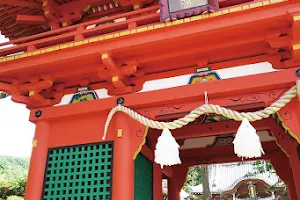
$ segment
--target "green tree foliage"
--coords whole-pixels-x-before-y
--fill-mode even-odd
[[[8,200],[23,200],[23,198],[18,196],[11,196],[6,199]]]
[[[185,184],[184,185],[183,190],[188,193],[190,192],[190,186],[194,186],[198,185],[202,183],[201,171],[199,166],[193,166],[195,167],[191,167],[188,172]]]
[[[29,158],[19,158],[7,156],[0,156],[0,200],[21,200],[24,195],[29,165]]]
[[[24,196],[26,183],[27,178],[25,177],[21,178],[19,178],[12,181],[4,182],[0,182],[0,199],[6,199],[11,196],[17,196],[22,197]]]
[[[0,156],[0,182],[14,180],[18,178],[20,178],[26,175],[27,175],[28,171],[29,163],[29,158],[19,158],[8,156]]]

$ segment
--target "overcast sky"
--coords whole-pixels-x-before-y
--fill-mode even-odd
[[[19,104],[12,102],[10,96],[4,99],[0,99],[0,155],[8,155],[20,157],[29,157],[31,153],[32,145],[32,141],[34,133],[35,125],[29,122],[29,110],[26,109],[25,105]],[[4,37],[0,34],[0,43],[5,41]]]
[[[10,96],[4,99],[0,99],[0,123],[1,127],[0,132],[0,155],[8,155],[20,157],[29,157],[31,153],[32,142],[35,126],[33,123],[29,122],[29,116],[30,112],[26,109],[25,105],[15,103],[11,101]]]

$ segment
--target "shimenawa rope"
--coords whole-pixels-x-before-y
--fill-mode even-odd
[[[144,125],[151,128],[163,130],[165,128],[172,130],[183,127],[189,123],[194,121],[200,116],[204,114],[218,114],[237,121],[241,121],[245,118],[251,121],[255,121],[260,120],[264,118],[268,118],[271,115],[277,112],[288,103],[295,97],[297,96],[297,91],[300,91],[299,86],[300,88],[300,82],[297,80],[297,86],[293,87],[289,90],[277,101],[272,104],[268,107],[262,110],[254,112],[239,112],[213,104],[205,104],[198,107],[182,118],[180,118],[171,122],[165,122],[155,121],[147,118],[139,114],[133,110],[124,106],[120,104],[112,109],[109,114],[106,121],[104,129],[104,134],[102,139],[105,140],[109,124],[112,118],[116,112],[122,112],[127,114]]]

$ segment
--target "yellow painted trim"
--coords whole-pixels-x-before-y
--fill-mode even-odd
[[[30,91],[29,93],[29,97],[34,96],[35,92],[36,91]]]
[[[25,54],[22,54],[18,57],[23,58],[27,57],[27,53],[23,53]]]
[[[184,20],[184,23],[190,22],[191,20],[191,18],[189,17],[187,18],[182,19]]]
[[[263,6],[262,2],[260,2],[256,3],[250,4],[250,8],[255,8]]]
[[[171,26],[172,26],[172,22],[166,22],[165,25],[166,27]]]
[[[37,55],[41,54],[41,51],[36,51],[31,54],[33,55]]]
[[[154,29],[157,29],[165,27],[165,24],[163,23],[158,23],[160,24],[155,24],[154,27]]]
[[[14,56],[9,56],[11,57],[7,57],[7,61],[10,61],[15,59]]]
[[[293,132],[284,122],[284,120],[281,116],[279,112],[277,114],[278,119],[281,121],[283,127],[287,132],[288,130],[288,132],[300,145],[300,138],[298,138],[298,136],[294,133]]]
[[[90,10],[92,6],[90,5],[87,6],[87,7],[83,9],[83,12],[86,13]]]
[[[123,36],[131,34],[130,33],[130,31],[122,31],[121,33],[120,31],[120,36]]]
[[[222,11],[223,14],[228,14],[229,12],[229,10],[227,9],[223,10]]]
[[[133,157],[133,161],[134,160],[136,159],[138,154],[141,152],[142,148],[146,142],[146,137],[148,133],[149,127],[146,127],[144,133],[142,141],[139,146]]]
[[[144,28],[139,28],[137,29],[137,33],[142,32],[144,32],[148,30],[147,27],[142,27]]]
[[[37,140],[35,138],[32,142],[32,147],[35,148],[37,147]]]
[[[104,54],[102,54],[101,58],[103,59],[107,59],[108,58],[108,54],[106,53]]]
[[[140,28],[129,30],[113,33],[108,35],[95,37],[90,39],[86,39],[82,41],[78,41],[73,43],[59,45],[38,51],[26,53],[24,53],[20,55],[12,57],[4,57],[1,62],[3,62],[15,60],[20,58],[24,58],[28,56],[33,56],[54,51],[64,49],[75,46],[96,42],[98,41],[111,39],[117,37],[124,36],[137,33],[148,31],[165,27],[170,26],[186,23],[213,17],[223,15],[234,12],[250,9],[258,7],[276,3],[284,2],[287,0],[266,0],[268,1],[259,2],[248,5],[241,6],[228,9],[220,10],[214,13],[207,14],[194,16],[174,21],[165,23],[161,23]],[[300,49],[300,44],[293,45],[293,49],[296,50]],[[300,16],[294,16],[293,18],[296,22],[296,20],[300,20]],[[45,15],[46,13],[50,11],[45,11]]]
[[[134,10],[135,10],[140,8],[140,5],[138,4],[136,4],[133,6]]]
[[[64,27],[68,26],[68,22],[63,22],[62,25]]]
[[[270,0],[271,4],[280,3],[280,2],[284,2],[286,0]]]
[[[46,52],[51,52],[55,50],[55,47],[50,47],[52,48],[48,48],[47,47]]]
[[[69,45],[67,44],[63,45],[58,46],[60,47],[58,48],[63,49],[69,48]]]
[[[116,82],[120,79],[119,78],[118,76],[114,76],[113,78],[112,76],[112,82]]]
[[[48,1],[44,1],[42,6],[47,6],[48,5]]]
[[[84,44],[84,42],[82,41],[78,41],[80,42],[76,42],[75,41],[74,46],[79,46]]]
[[[299,50],[300,48],[300,44],[297,44],[293,45],[293,50]]]
[[[117,134],[118,139],[119,138],[122,137],[122,133],[123,135],[122,130],[123,129],[118,129]]]
[[[300,15],[296,16],[293,16],[293,20],[296,21],[300,20]]]
[[[242,11],[242,7],[237,7],[229,9],[231,13],[233,12]]]
[[[249,5],[246,5],[242,7],[244,11],[245,10],[250,9]]]
[[[209,14],[204,14],[202,15],[203,19],[209,18]]]
[[[49,10],[46,10],[44,13],[44,15],[48,15],[49,14]]]
[[[172,21],[172,25],[176,25],[184,23],[184,20],[182,19],[180,20]]]
[[[110,39],[114,38],[114,34],[109,34],[111,35],[106,35],[104,36],[104,40],[109,39]]]
[[[137,30],[136,29],[132,29],[130,32],[130,34],[132,34],[136,33]]]
[[[98,41],[98,37],[93,38],[89,39],[89,43],[92,43]]]
[[[147,27],[148,31],[151,30],[155,29],[154,28],[153,24],[152,26],[149,26]]]

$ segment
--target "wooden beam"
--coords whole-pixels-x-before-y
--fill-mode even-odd
[[[187,164],[191,166],[193,165],[206,164],[222,163],[235,162],[242,161],[242,159],[238,157],[234,154],[234,148],[232,144],[231,146],[215,147],[211,147],[192,149],[188,149],[182,150],[180,151],[180,155],[182,163]],[[275,152],[280,151],[280,149],[277,145],[276,142],[263,142],[262,145],[264,149],[265,153],[261,158],[249,159],[246,160],[248,161],[253,160],[266,159],[270,159],[270,158]]]
[[[36,25],[41,24],[41,25],[46,23],[47,21],[44,16],[40,16],[28,15],[17,15],[17,16],[16,20],[18,24],[32,24]]]
[[[192,124],[172,131],[173,136],[177,139],[197,138],[201,137],[205,137],[214,136],[222,134],[227,134],[236,133],[236,132],[239,127],[241,123],[241,122],[230,120],[226,121],[224,121],[211,123],[197,124]],[[267,130],[271,128],[270,124],[271,118],[267,118],[269,119],[265,119],[258,121],[252,122],[251,124],[255,127],[257,131],[266,130]]]
[[[172,168],[168,166],[164,166],[163,170],[162,168],[162,173],[169,178],[172,177],[173,177],[173,172]]]
[[[14,0],[0,0],[0,4],[4,5],[15,6],[23,7],[28,8],[42,8],[42,4],[33,2],[26,1]]]
[[[124,95],[123,96],[126,100],[125,106],[129,107],[141,113],[148,109],[151,106],[174,104],[184,102],[184,103],[196,101],[201,105],[199,102],[204,100],[204,92],[209,88],[209,94],[210,100],[216,98],[227,97],[233,95],[250,94],[254,92],[263,92],[267,90],[278,89],[289,89],[296,84],[296,82],[299,78],[295,73],[298,68],[293,68],[274,72],[247,76],[243,77],[228,79],[200,84],[187,85],[179,87],[172,88],[147,92]],[[88,104],[76,104],[76,109],[73,107],[64,106],[58,107],[44,108],[45,112],[42,119],[61,117],[76,114],[80,114],[89,113],[91,109],[95,112],[107,111],[114,107],[117,97],[109,98],[91,102]],[[34,116],[34,112],[33,110],[31,120],[37,120]],[[6,66],[3,66],[2,70],[6,70]]]

